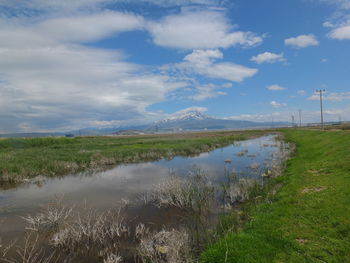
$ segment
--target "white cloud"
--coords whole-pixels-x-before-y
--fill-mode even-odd
[[[85,127],[96,124],[106,125],[119,123],[124,124],[147,122],[157,118],[156,114],[145,110],[152,104],[164,101],[169,93],[186,86],[185,81],[175,81],[169,76],[150,72],[140,65],[125,62],[123,52],[115,50],[106,50],[83,46],[81,42],[103,39],[108,36],[114,35],[122,31],[133,30],[140,27],[140,18],[131,14],[125,14],[114,12],[103,12],[83,16],[42,20],[26,24],[27,19],[0,19],[0,57],[0,115],[1,123],[0,132],[7,132],[65,130]],[[72,27],[67,26],[72,21]]]
[[[280,91],[288,89],[284,87],[277,84],[273,84],[275,85],[271,85],[267,87],[268,90],[273,91]]]
[[[298,89],[297,94],[301,96],[307,95],[306,94],[305,90],[299,90]]]
[[[45,21],[36,26],[34,30],[51,40],[69,42],[75,42],[79,43],[83,42],[94,41],[105,38],[113,34],[139,29],[142,29],[144,22],[143,18],[135,15],[112,11],[105,11],[100,13],[70,17],[57,18],[48,20]]]
[[[259,64],[266,63],[270,63],[281,62],[285,61],[285,59],[283,53],[278,54],[269,52],[265,52],[263,53],[256,55],[258,56],[253,56],[250,60],[255,62]]]
[[[212,50],[195,50],[184,57],[184,62],[166,65],[161,67],[161,69],[164,74],[172,76],[173,79],[179,82],[184,81],[190,84],[186,88],[172,93],[170,97],[176,100],[185,100],[189,99],[191,100],[202,101],[207,99],[225,95],[228,94],[222,89],[227,89],[233,87],[232,82],[240,82],[256,74],[258,70],[253,68],[249,68],[244,66],[235,64],[231,62],[222,62],[216,61],[224,58],[223,53],[217,49]],[[218,84],[209,83],[213,79],[220,81],[231,81]]]
[[[299,35],[299,36],[286,39],[285,40],[285,45],[288,45],[299,48],[305,48],[311,46],[315,46],[319,45],[319,42],[314,35],[310,34],[308,35]]]
[[[198,74],[210,78],[218,79],[236,82],[240,82],[247,78],[254,76],[258,71],[257,69],[247,67],[230,62],[217,62],[216,60],[223,58],[223,53],[217,49],[215,50],[195,50],[184,58],[184,62],[170,65],[169,65],[163,69],[168,70],[178,69],[183,74]]]
[[[328,35],[329,37],[333,39],[344,40],[349,40],[350,38],[350,21],[348,21],[347,24],[341,25],[331,31]]]
[[[323,95],[323,100],[333,101],[337,101],[337,102],[345,100],[349,100],[350,98],[350,92],[338,92],[340,93],[334,92],[332,92],[328,94],[327,93]],[[319,94],[314,94],[307,99],[309,100],[320,100],[320,98]]]
[[[332,39],[343,40],[349,40],[350,38],[350,12],[349,14],[350,6],[350,0],[318,0],[324,3],[327,3],[336,7],[336,11],[329,20],[324,22],[323,25],[324,27],[333,29],[327,34],[328,37]]]
[[[286,106],[288,105],[284,103],[280,103],[275,101],[271,101],[270,104],[271,106],[277,108]]]
[[[334,24],[329,21],[327,21],[323,23],[323,26],[329,28],[335,27],[334,26]]]
[[[195,50],[191,53],[190,54],[185,56],[184,60],[192,63],[195,64],[199,67],[204,67],[214,63],[212,62],[218,59],[222,59],[223,57],[223,53],[217,49],[214,50]]]
[[[225,48],[237,45],[246,46],[254,46],[262,42],[262,37],[258,36],[251,32],[234,31],[234,27],[230,23],[222,12],[214,11],[198,11],[186,12],[186,11],[179,14],[166,16],[165,18],[157,22],[150,22],[148,25],[148,29],[152,35],[153,41],[156,45],[167,47],[183,49],[202,49]]]
[[[214,64],[207,68],[202,69],[198,67],[198,72],[204,75],[206,75],[213,78],[225,79],[226,80],[238,82],[242,82],[245,79],[253,76],[259,71],[256,69],[250,68],[240,65],[228,62],[221,62],[223,63],[218,63]]]
[[[226,95],[228,93],[218,90],[218,89],[222,88],[212,84],[205,84],[207,85],[197,86],[196,89],[196,94],[192,96],[192,99],[196,101],[202,101],[210,98],[214,98],[220,96]]]

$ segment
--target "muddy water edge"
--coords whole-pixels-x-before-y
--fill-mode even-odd
[[[282,141],[277,135],[272,134],[263,137],[237,142],[231,145],[192,157],[176,157],[171,160],[134,164],[120,165],[110,170],[96,173],[85,173],[58,178],[38,178],[19,187],[0,191],[0,262],[161,262],[193,262],[200,251],[215,238],[216,227],[220,215],[228,213],[240,203],[244,202],[261,189],[269,178],[280,174],[292,150],[292,146]]]

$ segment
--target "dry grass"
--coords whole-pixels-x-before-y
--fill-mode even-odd
[[[307,193],[312,193],[321,192],[327,189],[327,187],[323,186],[319,186],[321,187],[306,188],[305,188],[300,192],[304,194]]]
[[[122,258],[118,253],[110,253],[112,254],[108,254],[106,258],[103,261],[103,263],[121,263],[123,259]]]
[[[56,232],[52,236],[50,242],[53,247],[63,250],[77,253],[78,251],[82,253],[87,252],[93,248],[106,249],[106,251],[115,249],[120,239],[129,234],[129,229],[127,225],[124,221],[124,219],[119,210],[115,211],[109,209],[107,212],[99,213],[93,210],[89,210],[85,215],[77,214],[74,220],[67,222]]]
[[[149,233],[141,236],[140,243],[138,248],[138,252],[143,262],[164,263],[166,262],[171,263],[186,263],[191,262],[190,257],[191,253],[190,248],[190,241],[188,233],[184,230],[177,230],[174,229],[170,230],[163,230],[159,232],[153,233]]]
[[[243,202],[249,200],[251,196],[251,192],[254,187],[259,187],[259,185],[256,180],[252,179],[250,179],[240,178],[236,183],[232,184],[230,184],[226,192],[226,197],[228,198],[229,202],[231,205],[237,202]]]
[[[69,257],[63,257],[59,255],[54,252],[49,253],[45,253],[44,249],[40,246],[39,241],[39,234],[33,235],[30,233],[25,236],[23,246],[15,248],[15,256],[9,256],[7,255],[11,247],[8,247],[4,250],[2,250],[2,257],[0,258],[0,262],[7,263],[66,263],[70,262]]]
[[[56,199],[35,216],[28,216],[23,219],[28,223],[26,230],[30,233],[35,233],[38,237],[42,237],[46,241],[40,246],[49,248],[58,254],[70,255],[70,259],[79,258],[81,254],[82,256],[90,255],[97,256],[104,259],[105,262],[121,262],[116,253],[120,241],[128,238],[129,232],[129,227],[125,222],[123,213],[124,205],[117,209],[113,209],[103,212],[99,212],[93,209],[86,208],[82,211],[76,211],[71,207],[66,207],[62,205],[62,199]],[[51,262],[49,256],[41,253],[41,251],[37,251],[34,259],[47,260],[49,261],[37,261],[40,262]],[[31,242],[36,246],[37,240],[31,240],[27,239],[25,247]],[[22,254],[17,253],[16,260],[23,258]],[[34,257],[33,251],[32,254],[25,256],[30,258]],[[23,262],[14,260],[9,262]],[[28,251],[27,248],[22,251]]]
[[[144,202],[151,203],[159,207],[176,207],[187,210],[194,211],[203,210],[204,208],[209,208],[211,202],[214,198],[215,188],[205,174],[199,170],[195,170],[189,175],[188,179],[183,179],[172,175],[165,179],[159,184],[154,186],[154,190],[142,196],[141,198]]]
[[[63,205],[61,198],[57,198],[52,202],[48,204],[46,208],[43,209],[43,211],[34,216],[29,215],[23,218],[28,224],[26,229],[37,232],[42,231],[51,231],[57,229],[72,217],[73,208],[69,208]]]

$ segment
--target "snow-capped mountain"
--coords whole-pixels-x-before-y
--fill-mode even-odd
[[[181,112],[170,116],[162,120],[156,122],[150,125],[143,130],[147,132],[158,132],[196,130],[211,130],[230,129],[234,129],[266,127],[272,127],[285,126],[287,123],[268,123],[254,122],[241,120],[237,120],[221,119],[212,117],[205,114],[199,111],[193,110],[194,111]]]
[[[115,127],[101,129],[97,128],[89,128],[68,132],[77,135],[87,135],[110,134],[123,134],[152,133],[165,132],[209,130],[234,129],[260,128],[275,127],[283,127],[291,124],[287,122],[256,122],[241,120],[222,119],[209,116],[202,112],[197,110],[191,110],[189,111],[181,112],[168,116],[168,117],[150,124]]]
[[[156,122],[157,124],[173,122],[181,121],[196,120],[202,120],[215,119],[199,111],[190,111],[188,112],[177,114],[172,115],[167,118],[164,119]]]

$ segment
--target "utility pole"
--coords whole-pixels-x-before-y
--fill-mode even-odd
[[[302,125],[302,120],[301,116],[302,110],[300,109],[298,110],[299,114],[299,127],[303,126]]]
[[[316,90],[317,94],[318,92],[320,96],[320,102],[321,118],[321,125],[323,131],[324,129],[323,114],[323,104],[322,95],[325,91],[325,89],[319,89],[321,90]]]
[[[295,127],[295,122],[294,115],[291,115],[292,121],[292,127]]]

